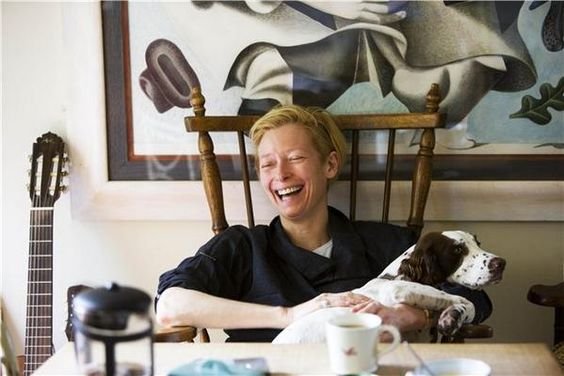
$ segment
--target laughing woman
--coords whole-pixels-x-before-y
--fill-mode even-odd
[[[201,247],[195,255],[184,260],[175,268],[161,275],[157,292],[156,317],[161,326],[186,325],[211,328],[223,328],[229,337],[228,341],[270,342],[282,329],[306,314],[325,307],[349,307],[354,310],[379,314],[385,323],[395,325],[402,331],[421,329],[429,323],[424,311],[404,304],[388,307],[348,291],[360,287],[380,274],[386,266],[416,241],[415,235],[407,228],[375,222],[352,222],[342,213],[328,205],[328,191],[330,182],[336,179],[346,157],[345,138],[328,113],[320,109],[308,109],[291,105],[275,108],[258,120],[251,129],[251,137],[257,149],[256,166],[262,187],[279,214],[268,226],[260,225],[250,229],[240,225],[230,227]],[[476,306],[476,322],[485,319],[491,312],[491,303],[485,293],[461,290]]]

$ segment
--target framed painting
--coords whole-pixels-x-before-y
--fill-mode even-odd
[[[272,9],[262,9],[254,2],[186,2],[165,3],[103,2],[103,19],[109,168],[110,180],[199,180],[199,169],[195,138],[184,131],[182,118],[191,112],[189,102],[190,84],[202,85],[208,114],[262,113],[278,102],[322,106],[336,113],[373,112],[402,112],[419,109],[417,102],[434,78],[442,83],[446,110],[449,114],[449,129],[439,131],[434,171],[436,180],[563,180],[564,176],[562,148],[564,141],[563,98],[564,68],[556,62],[564,58],[562,47],[547,45],[546,24],[556,5],[538,3],[538,8],[518,2],[411,2],[403,9],[389,10],[389,17],[398,15],[395,20],[383,25],[372,25],[363,20],[346,22],[337,14],[346,14],[347,2],[333,2],[334,9],[317,9],[298,2],[272,2]],[[226,179],[239,179],[229,160],[235,140],[215,140]],[[409,155],[417,135],[406,134],[399,141]],[[464,37],[465,29],[480,29],[481,41]],[[159,60],[167,59],[164,75],[151,74]],[[292,25],[299,25],[300,35],[284,32]],[[432,27],[438,18],[444,24],[442,32]],[[373,140],[366,140],[367,153],[377,153],[370,148]],[[411,21],[409,14],[419,14],[417,21]],[[472,20],[461,25],[460,17]],[[391,49],[403,50],[395,56]],[[410,47],[419,44],[425,48]]]
[[[206,220],[208,211],[199,175],[196,144],[184,130],[183,119],[191,110],[185,107],[174,106],[160,113],[154,101],[143,89],[141,76],[147,67],[144,55],[148,46],[156,38],[176,41],[175,45],[187,55],[185,48],[176,38],[178,22],[186,19],[183,12],[168,12],[169,22],[163,22],[157,11],[164,3],[137,3],[111,2],[70,4],[63,8],[65,44],[69,64],[67,73],[70,85],[67,132],[73,166],[70,176],[72,187],[71,203],[73,216],[79,219],[96,220]],[[564,184],[560,167],[563,156],[558,152],[561,139],[534,140],[528,143],[490,143],[458,136],[467,134],[476,123],[471,113],[438,137],[446,140],[455,139],[455,148],[443,143],[438,145],[440,175],[433,184],[426,213],[426,220],[563,220]],[[208,101],[206,106],[209,114],[221,114],[240,111],[244,88],[236,85],[225,89],[225,77],[206,70],[200,74],[204,60],[187,60],[196,71]],[[374,93],[372,82],[363,81],[346,88],[337,101],[327,106],[334,111],[348,111],[351,97],[356,98],[357,110],[396,112],[407,111],[406,106],[390,96],[381,103],[365,93],[368,87]],[[520,100],[527,93],[533,98],[541,98],[546,91],[539,80],[529,90],[513,93],[519,97],[517,111],[521,108]],[[553,107],[547,107],[550,118],[548,126],[557,128],[557,136],[561,137],[562,121],[561,112]],[[257,202],[257,219],[268,219],[272,216],[266,200]],[[240,181],[225,181],[227,196],[242,190]],[[244,211],[236,208],[226,208],[229,221],[237,221]],[[225,147],[224,155],[229,156],[236,141],[215,142]],[[418,135],[405,135],[404,139],[406,155],[410,152],[410,142]],[[233,103],[211,100],[222,95],[239,98]],[[227,4],[202,2],[202,11]],[[195,36],[203,40],[209,36],[208,31],[199,31]],[[497,204],[502,197],[507,210],[499,211]],[[206,84],[206,77],[216,78],[217,86]],[[154,18],[146,8],[135,8],[144,4],[152,7]],[[214,46],[223,39],[215,37],[208,45]],[[291,96],[303,81],[296,79]],[[378,185],[378,181],[365,181],[366,185]],[[541,6],[542,18],[549,11]],[[273,13],[264,11],[265,18]],[[191,6],[191,2],[183,2],[184,6]],[[247,3],[237,3],[240,9]]]

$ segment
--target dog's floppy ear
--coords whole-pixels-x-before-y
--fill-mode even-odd
[[[447,276],[441,266],[441,260],[439,260],[441,250],[452,245],[452,240],[438,232],[430,232],[420,238],[413,252],[410,257],[402,261],[398,272],[406,277],[411,281],[434,286],[446,280]]]

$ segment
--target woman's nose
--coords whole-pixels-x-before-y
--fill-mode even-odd
[[[277,165],[275,173],[275,178],[280,181],[282,181],[288,178],[290,174],[288,169],[286,163],[280,161]]]

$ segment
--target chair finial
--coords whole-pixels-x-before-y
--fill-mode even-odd
[[[426,107],[426,112],[433,113],[438,112],[439,106],[439,105],[441,98],[439,86],[437,83],[433,83],[429,91],[426,96],[426,102],[425,109]]]
[[[193,109],[196,116],[204,116],[205,114],[205,109],[204,105],[205,103],[205,99],[203,95],[199,86],[192,87],[192,91],[190,99],[190,103]]]

